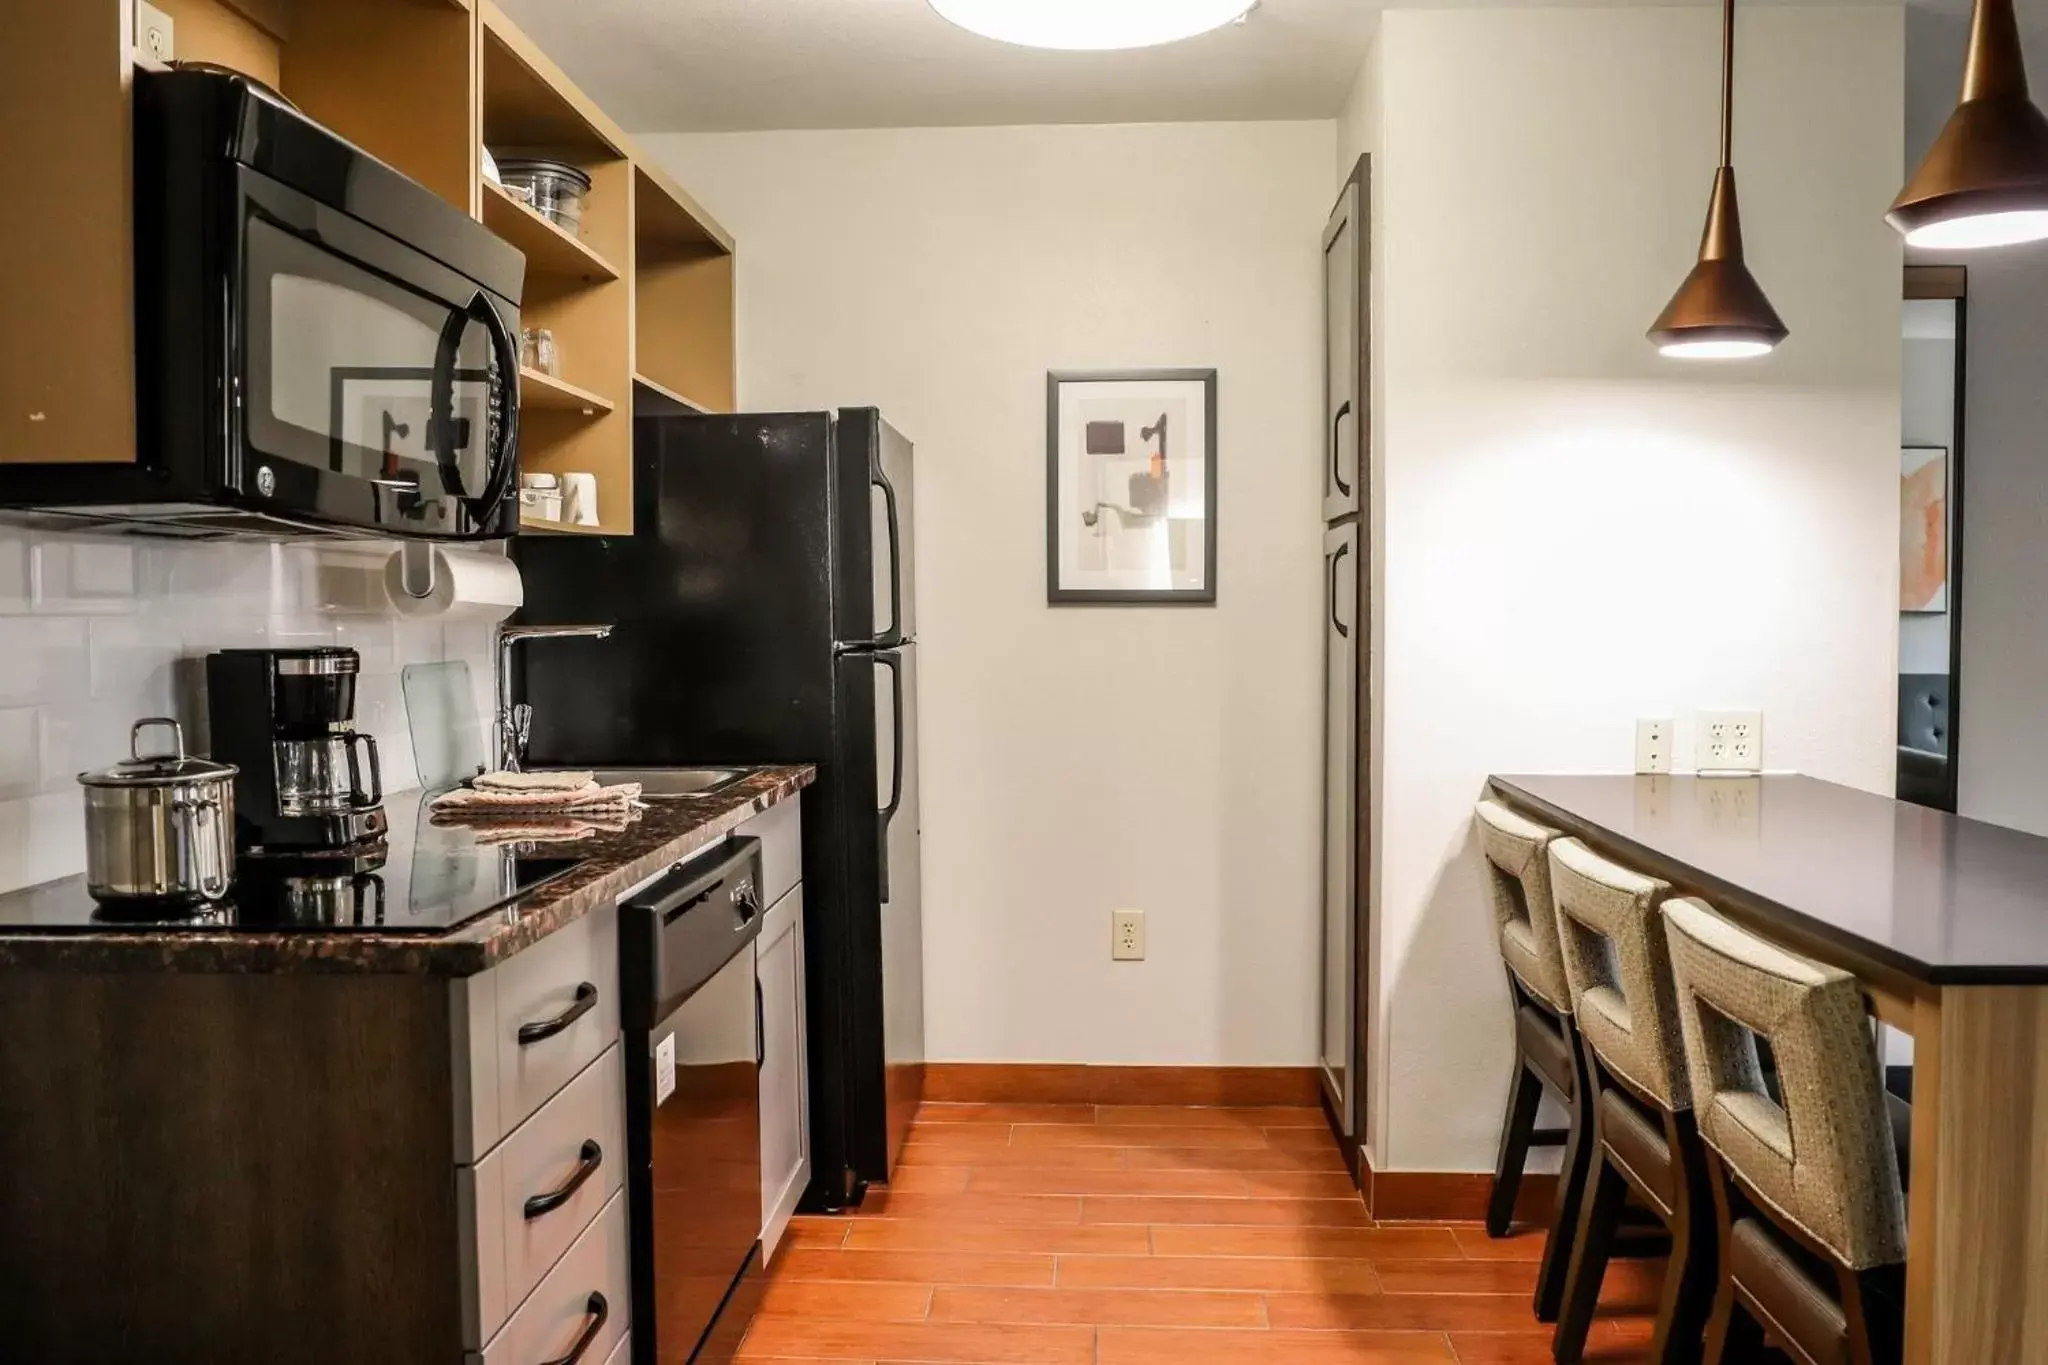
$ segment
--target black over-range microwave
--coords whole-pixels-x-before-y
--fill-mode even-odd
[[[524,258],[459,209],[304,116],[257,81],[218,69],[136,72],[134,89],[138,450],[132,463],[0,466],[0,501],[11,517],[46,524],[95,523],[183,536],[330,534],[476,540],[511,535],[517,528],[518,332]]]

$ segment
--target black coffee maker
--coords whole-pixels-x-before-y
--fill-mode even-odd
[[[352,728],[360,655],[348,648],[241,649],[216,652],[206,657],[211,750],[220,761],[236,763],[236,847],[241,855],[298,857],[323,852],[369,851],[380,847],[389,825],[382,804],[381,773],[374,739]]]

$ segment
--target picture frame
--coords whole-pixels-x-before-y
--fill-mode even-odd
[[[1218,371],[1211,367],[1056,371],[1047,374],[1047,601],[1053,605],[1213,605],[1217,599],[1217,462]]]
[[[1901,553],[1900,610],[1902,614],[1940,614],[1949,610],[1954,474],[1950,448],[1938,445],[1902,445],[1901,450]]]

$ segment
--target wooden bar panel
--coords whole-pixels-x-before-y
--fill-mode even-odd
[[[1938,1192],[1920,1196],[1933,1206],[1932,1353],[1908,1358],[1948,1365],[2041,1365],[2048,1360],[2048,1158],[2048,988],[1972,987],[1945,989],[1941,996],[1936,1101],[1939,1140],[1933,1163]],[[1929,1334],[1917,1330],[1912,1339],[1924,1352]],[[1909,1301],[1926,1290],[1909,1278]],[[1924,1164],[1916,1146],[1915,1182]],[[1916,1118],[1922,1099],[1916,1088]]]

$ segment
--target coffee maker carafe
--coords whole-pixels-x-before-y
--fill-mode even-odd
[[[240,853],[257,856],[352,848],[382,840],[388,825],[382,806],[381,773],[374,739],[352,729],[360,655],[348,648],[242,649],[216,652],[206,658],[212,753],[241,769],[236,781],[236,844]]]

